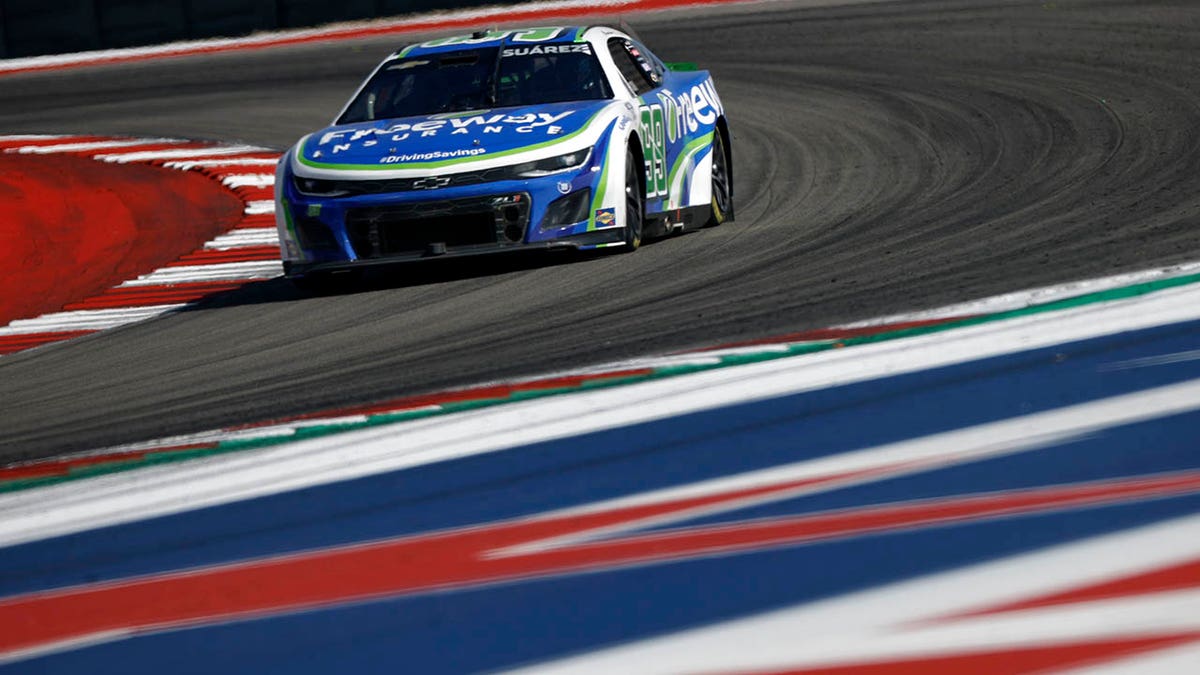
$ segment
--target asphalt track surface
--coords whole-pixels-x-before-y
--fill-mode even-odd
[[[380,277],[358,292],[330,297],[306,297],[279,281],[254,284],[184,312],[0,360],[0,460],[34,457],[653,353],[768,336],[1059,282],[1200,259],[1200,3],[1184,2],[902,2],[825,6],[787,2],[630,17],[642,38],[666,60],[695,60],[712,71],[731,120],[738,208],[736,223],[651,243],[632,255],[578,256],[432,265]],[[237,140],[283,148],[332,117],[368,70],[399,41],[379,39],[10,77],[0,80],[0,128],[5,132],[133,134]]]

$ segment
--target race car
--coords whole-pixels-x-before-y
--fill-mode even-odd
[[[691,64],[665,64],[628,32],[605,26],[536,28],[484,31],[411,45],[387,57],[365,81],[329,128],[305,136],[281,157],[276,174],[276,217],[285,274],[298,285],[315,287],[365,266],[411,260],[557,247],[637,249],[643,238],[726,221],[733,216],[733,182],[730,137],[724,109],[709,73]]]

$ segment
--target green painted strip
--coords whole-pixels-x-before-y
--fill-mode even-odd
[[[501,158],[517,154],[534,151],[563,144],[577,137],[589,129],[592,122],[604,109],[593,114],[577,131],[561,137],[530,145],[494,153],[487,153],[465,157],[429,162],[419,162],[399,164],[343,164],[312,161],[304,156],[303,149],[297,155],[301,163],[308,167],[321,169],[377,171],[415,169],[431,169]]]
[[[102,475],[110,474],[143,467],[177,462],[227,452],[219,444],[218,447],[181,451],[177,451],[147,454],[144,458],[126,461],[118,461],[75,468],[65,475],[34,478],[0,482],[0,494],[72,481]]]
[[[582,391],[604,389],[740,365],[763,362],[846,347],[884,342],[902,338],[940,333],[958,328],[1077,308],[1099,303],[1129,299],[1160,291],[1200,283],[1200,273],[1139,283],[1129,286],[1090,293],[1022,308],[948,321],[932,325],[884,331],[877,334],[806,342],[764,346],[764,351],[718,356],[716,363],[694,364],[661,367],[648,374],[585,381],[577,386],[517,391],[508,396],[444,404],[435,410],[414,410],[371,415],[364,421],[309,426],[300,428],[290,435],[222,441],[215,448],[149,453],[142,459],[90,465],[71,470],[68,475],[0,481],[0,493],[19,491],[148,466],[191,460],[197,458],[271,446],[371,427],[483,408],[519,401],[532,400]]]
[[[300,239],[293,220],[291,204],[285,197],[281,197],[281,205],[283,209],[286,228],[291,239],[297,246],[303,250]]]
[[[603,203],[607,188],[609,165],[609,156],[611,149],[611,135],[609,145],[606,145],[604,156],[602,159],[602,168],[598,186],[591,205],[587,230],[592,231],[596,229],[595,217],[596,211]]]

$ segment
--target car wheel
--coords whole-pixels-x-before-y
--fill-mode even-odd
[[[623,251],[635,251],[640,245],[642,236],[645,213],[644,192],[638,172],[644,170],[633,151],[627,151],[625,177],[625,235]]]
[[[719,128],[714,133],[714,137],[712,149],[712,199],[709,219],[705,226],[715,226],[726,222],[732,215],[732,194],[733,190],[732,177],[728,164],[724,135]]]

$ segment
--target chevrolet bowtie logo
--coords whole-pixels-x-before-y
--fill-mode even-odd
[[[426,177],[414,181],[412,184],[412,189],[432,189],[442,187],[449,184],[452,180],[448,177]]]

